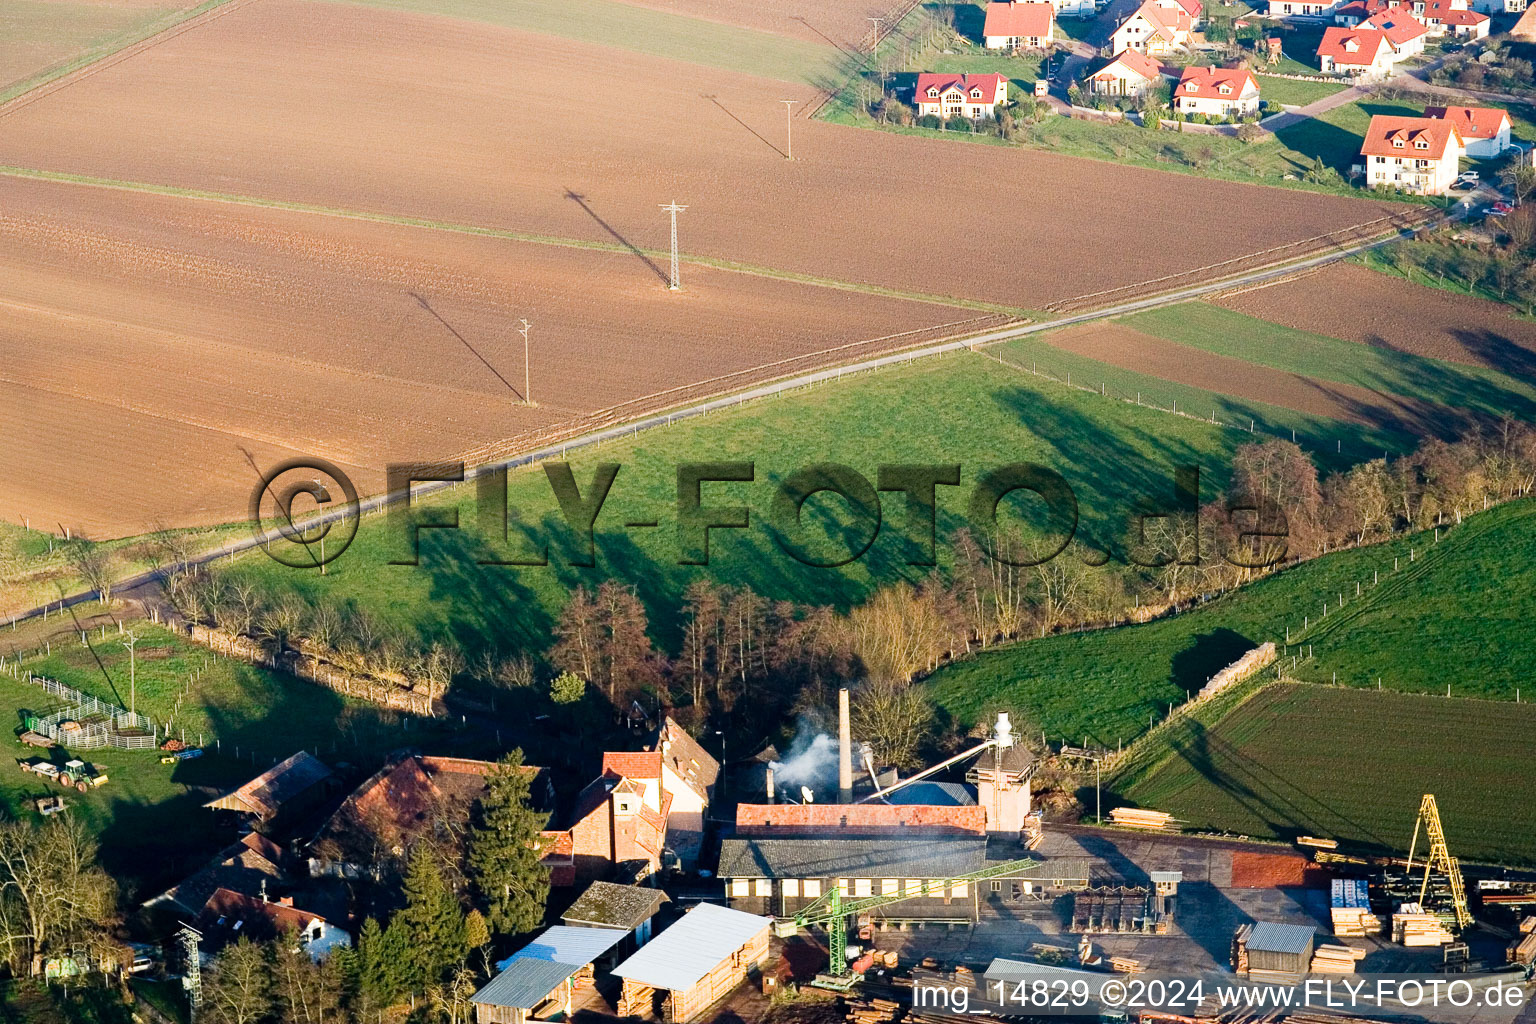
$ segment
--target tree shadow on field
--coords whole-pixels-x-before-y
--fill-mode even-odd
[[[1180,689],[1197,690],[1219,671],[1234,662],[1255,645],[1250,639],[1234,630],[1223,627],[1193,638],[1193,642],[1173,656],[1170,668],[1170,682]]]
[[[603,229],[650,269],[664,283],[670,284],[669,277],[652,259],[620,233],[592,209],[585,196],[567,187],[563,195],[574,202]]]
[[[715,94],[701,94],[702,98],[707,99],[739,125],[781,157],[788,157],[787,153],[759,132],[724,105]]]

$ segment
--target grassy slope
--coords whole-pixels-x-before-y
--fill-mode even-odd
[[[1536,386],[1500,372],[1354,343],[1289,328],[1210,304],[1195,302],[1140,313],[1122,319],[1126,325],[1168,340],[1315,379],[1358,386],[1453,409],[1473,411],[1496,417],[1508,413],[1524,419],[1536,418]]]
[[[1277,111],[1281,105],[1304,106],[1340,92],[1348,86],[1332,82],[1317,82],[1260,75],[1258,79],[1262,99]]]
[[[1536,621],[1536,583],[1526,571],[1536,553],[1531,524],[1536,502],[1527,499],[1472,518],[1460,530],[1443,532],[1438,546],[1427,533],[1337,553],[1291,568],[1185,613],[1148,624],[1037,639],[999,648],[940,670],[928,683],[935,700],[955,719],[968,724],[1000,709],[1012,710],[1054,739],[1084,739],[1113,746],[1136,737],[1148,724],[1248,648],[1270,639],[1283,646],[1287,632],[1312,644],[1316,659],[1298,664],[1292,673],[1301,679],[1363,685],[1417,693],[1442,693],[1449,680],[1456,695],[1514,700],[1516,687],[1536,674],[1532,621]],[[1328,624],[1301,638],[1304,619],[1319,619],[1323,600],[1331,602]],[[1340,593],[1346,597],[1342,616],[1336,602]],[[1356,582],[1362,585],[1363,598],[1354,598]]]
[[[298,588],[315,599],[356,601],[423,635],[452,631],[473,651],[488,643],[546,649],[550,623],[570,587],[614,577],[635,581],[664,643],[675,642],[670,620],[681,592],[702,571],[677,565],[675,463],[688,460],[756,460],[756,484],[706,484],[706,505],[750,504],[754,523],[748,531],[715,531],[708,575],[723,582],[751,585],[773,598],[845,607],[861,599],[872,585],[927,572],[907,565],[903,498],[886,496],[884,528],[864,558],[842,569],[806,568],[779,551],[765,518],[778,480],[794,469],[825,461],[846,463],[873,480],[879,465],[905,462],[962,464],[962,487],[940,489],[940,538],[960,523],[972,485],[980,473],[1013,461],[1034,460],[1059,468],[1078,492],[1083,533],[1120,536],[1130,503],[1139,493],[1161,496],[1171,485],[1171,467],[1182,462],[1203,465],[1211,493],[1221,484],[1228,455],[1248,434],[1060,387],[976,355],[960,354],[853,378],[757,405],[689,421],[583,452],[575,461],[576,478],[585,488],[597,461],[617,461],[623,466],[598,522],[598,568],[568,567],[563,545],[553,545],[551,567],[514,569],[474,565],[480,548],[469,530],[425,532],[421,567],[387,565],[396,549],[384,519],[365,521],[357,541],[326,577],[281,567],[260,554],[245,558],[242,570]],[[557,537],[555,504],[541,470],[512,474],[508,491],[523,520]],[[842,506],[837,498],[810,501],[807,519],[820,523],[819,511]],[[468,487],[459,493],[461,523],[473,525]],[[659,529],[623,529],[624,522],[660,519]]]
[[[711,22],[608,0],[583,0],[579,12],[559,4],[542,3],[537,0],[357,0],[374,6],[466,19],[600,44],[655,56],[771,78],[826,86],[832,82],[841,54],[834,48],[752,29]]]
[[[1435,792],[1453,852],[1461,858],[1532,863],[1529,838],[1536,830],[1536,802],[1526,777],[1536,753],[1536,707],[1278,683],[1267,688],[1212,726],[1191,725],[1170,738],[1161,761],[1123,781],[1119,792],[1135,803],[1171,812],[1194,827],[1287,839],[1303,834],[1340,838],[1350,846],[1381,852],[1406,851],[1421,793]]]

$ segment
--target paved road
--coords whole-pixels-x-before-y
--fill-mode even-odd
[[[1030,323],[796,376],[714,400],[677,412],[657,414],[598,431],[567,443],[551,445],[526,454],[466,470],[466,482],[497,469],[512,469],[563,456],[571,451],[817,383],[836,380],[845,375],[1010,340],[1073,325],[1177,303],[1222,290],[1274,280],[1299,271],[1322,266],[1395,241],[1412,233],[1407,231],[1278,266],[1044,322]],[[285,533],[275,528],[175,564],[148,571],[120,581],[113,589],[124,593],[162,579],[166,575],[282,540]],[[359,514],[373,513],[400,502],[406,495],[394,491],[360,501]],[[314,517],[303,524],[306,530],[339,523],[352,516],[351,510],[344,509]],[[53,611],[95,599],[95,591],[83,591],[47,604],[46,609]],[[412,492],[417,499],[455,485],[447,483],[418,485]],[[12,622],[24,621],[43,613],[43,606],[13,616]]]

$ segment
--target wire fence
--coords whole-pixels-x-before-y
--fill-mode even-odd
[[[157,746],[157,731],[151,719],[100,700],[48,677],[29,674],[27,681],[65,702],[69,706],[29,722],[30,730],[74,749],[94,749],[109,746],[122,749],[151,749]]]

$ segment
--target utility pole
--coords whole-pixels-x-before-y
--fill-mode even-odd
[[[780,100],[786,107],[786,134],[787,144],[786,159],[792,162],[792,114],[793,108],[797,101],[793,100]]]
[[[870,53],[874,53],[878,47],[880,40],[879,27],[881,22],[885,21],[884,17],[870,16],[866,19],[871,21],[874,29],[873,41]]]
[[[527,319],[521,319],[519,329],[524,341],[525,355],[525,378],[524,405],[532,406],[531,395],[531,379],[529,333],[531,325]]]
[[[136,661],[134,648],[138,639],[134,633],[128,632],[127,639],[120,642],[130,651],[130,714],[136,714]]]
[[[678,204],[674,201],[669,204],[659,204],[662,209],[668,211],[671,216],[671,254],[669,290],[674,291],[680,290],[679,258],[678,253],[677,222],[677,214],[688,207]]]

